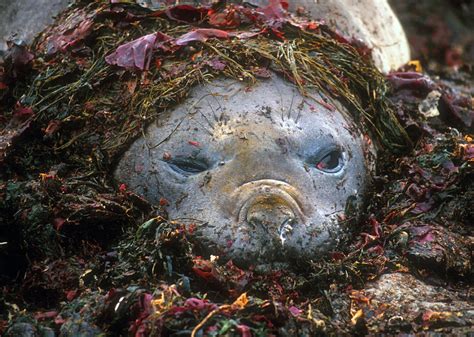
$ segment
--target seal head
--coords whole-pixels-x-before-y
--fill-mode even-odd
[[[230,80],[220,80],[197,87],[185,102],[167,113],[148,129],[145,136],[137,140],[124,155],[115,172],[116,179],[154,203],[165,197],[169,202],[168,211],[171,219],[194,226],[202,247],[207,253],[231,259],[241,265],[288,262],[292,259],[316,259],[335,248],[339,240],[343,227],[339,220],[346,218],[345,210],[348,202],[357,208],[361,205],[368,182],[370,168],[366,162],[363,136],[343,108],[317,92],[310,92],[305,97],[291,84],[275,76],[250,88]]]

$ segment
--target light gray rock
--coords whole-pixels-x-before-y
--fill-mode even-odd
[[[370,300],[371,309],[383,314],[387,328],[395,326],[410,326],[415,323],[429,329],[446,328],[457,335],[463,335],[470,330],[474,324],[474,305],[454,291],[431,285],[419,280],[412,275],[403,273],[389,273],[381,276],[378,280],[367,285],[363,292]],[[374,315],[374,325],[378,326],[381,322],[376,320]],[[369,327],[371,322],[368,317]]]
[[[400,23],[390,6],[386,0],[299,0],[290,2],[291,9],[295,10],[299,6],[303,6],[310,11],[312,18],[325,20],[330,27],[338,29],[347,36],[360,39],[372,50],[372,58],[376,66],[383,72],[387,72],[398,68],[410,60],[410,50],[406,36]]]
[[[17,38],[23,40],[27,43],[31,42],[34,36],[54,21],[54,16],[58,14],[61,10],[65,9],[71,1],[67,0],[0,0],[0,13],[2,13],[2,18],[0,21],[0,51],[7,48],[6,41],[15,33]]]

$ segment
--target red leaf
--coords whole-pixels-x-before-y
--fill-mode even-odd
[[[155,67],[158,69],[160,69],[162,65],[162,63],[161,59],[156,59],[155,63]]]
[[[309,30],[317,30],[315,29],[319,28],[319,23],[312,21],[310,22],[309,22],[306,28]]]
[[[428,211],[434,207],[435,202],[431,197],[429,200],[425,202],[421,202],[417,203],[415,208],[411,211],[414,214],[419,214],[424,213]]]
[[[428,321],[431,317],[433,313],[431,310],[428,310],[424,312],[422,316],[422,320],[424,321]]]
[[[427,233],[421,237],[418,241],[420,244],[424,244],[425,243],[434,241],[435,239],[434,235],[430,232]]]
[[[223,28],[234,28],[239,26],[240,24],[240,18],[234,9],[232,9],[222,13],[213,13],[209,15],[209,24],[216,27]]]
[[[198,268],[194,268],[193,266],[192,270],[196,273],[195,274],[204,279],[208,281],[214,281],[215,279],[215,278],[212,272],[210,272],[204,271]]]
[[[180,46],[186,45],[191,42],[195,41],[199,41],[204,42],[208,39],[213,37],[218,38],[223,38],[225,39],[229,37],[229,33],[223,30],[213,29],[201,28],[187,33],[178,38],[175,43]]]
[[[383,255],[384,251],[383,247],[381,245],[377,245],[372,247],[367,250],[368,253],[373,253],[375,255],[379,256]]]
[[[247,325],[239,324],[241,325],[237,325],[237,329],[241,334],[242,337],[251,337],[252,335],[250,329]]]
[[[433,228],[429,225],[422,225],[424,226],[413,227],[410,229],[410,233],[414,238],[410,241],[412,242],[416,242],[422,244],[436,240],[435,239],[435,237],[433,233]]]
[[[171,160],[172,157],[170,153],[168,152],[164,152],[163,155],[163,160],[167,161]]]
[[[167,35],[159,32],[148,34],[130,42],[119,46],[116,51],[105,57],[106,62],[112,65],[115,65],[126,68],[137,68],[141,70],[148,70],[149,68],[153,52],[153,50],[163,47],[163,42],[169,41],[172,38]]]
[[[54,219],[53,220],[53,225],[56,230],[59,231],[62,227],[66,221],[64,218],[59,217]]]
[[[255,67],[251,69],[253,74],[254,75],[259,78],[271,78],[272,74],[271,73],[267,68],[259,67]]]
[[[336,110],[335,107],[321,99],[321,100],[316,99],[316,102],[323,106],[325,108],[331,111],[332,112]]]
[[[61,122],[57,120],[51,120],[48,124],[48,125],[44,131],[45,136],[49,137],[55,133],[59,128],[61,124]]]
[[[188,232],[189,234],[193,234],[195,231],[197,227],[196,224],[192,223],[193,224],[190,224],[188,228]]]
[[[193,6],[187,5],[177,5],[166,10],[165,13],[170,19],[180,22],[189,23],[197,22],[203,20],[208,13],[208,9],[204,7],[200,7],[198,8]]]
[[[407,195],[414,201],[419,201],[424,200],[427,191],[426,189],[421,187],[414,183],[411,183],[406,190],[406,195]]]
[[[189,310],[206,311],[211,311],[217,309],[217,305],[213,303],[210,303],[208,300],[204,299],[204,300],[196,298],[188,298],[185,302],[184,306]]]
[[[200,147],[200,143],[196,141],[188,141],[188,144],[196,147]]]
[[[288,8],[288,1],[276,0],[270,0],[268,6],[262,8],[263,12],[268,19],[281,19],[285,17],[287,13],[286,11]]]
[[[341,252],[332,252],[331,254],[331,258],[335,261],[340,261],[344,259],[345,258],[345,254]]]
[[[72,301],[77,295],[77,289],[75,290],[70,290],[66,292],[66,297],[68,301]]]
[[[34,318],[37,320],[50,319],[55,317],[59,314],[58,313],[57,311],[49,311],[45,312],[40,312],[35,314]]]
[[[26,107],[22,105],[19,103],[17,103],[15,107],[15,109],[13,113],[13,117],[15,121],[24,121],[31,117],[34,113],[31,107]]]
[[[59,51],[64,52],[70,47],[74,47],[81,41],[88,37],[92,31],[93,25],[93,21],[90,19],[84,19],[77,24],[73,29],[69,29],[69,27],[64,27],[64,30],[55,35],[53,35],[47,40],[48,46],[48,54],[53,54]]]
[[[292,306],[288,309],[293,316],[296,317],[302,314],[303,312],[303,310],[296,308],[298,307]]]
[[[167,206],[169,205],[169,201],[168,200],[164,198],[160,198],[159,203],[160,206],[165,207],[163,206]]]
[[[459,171],[459,167],[457,167],[451,160],[447,160],[442,163],[443,170],[442,168],[442,170],[443,174],[448,175],[448,176],[454,173],[458,173]]]
[[[470,162],[474,162],[474,144],[464,144],[460,145],[460,147],[462,150],[462,159]]]
[[[192,268],[193,272],[198,276],[210,282],[216,281],[216,278],[213,271],[213,266],[211,261],[202,259],[203,258],[197,257],[196,257],[193,262],[194,262],[194,266]]]
[[[205,62],[207,64],[211,67],[216,70],[224,70],[226,66],[226,63],[222,61],[218,58],[215,58]]]
[[[380,238],[382,235],[382,229],[380,224],[376,219],[376,218],[372,216],[369,220],[372,228],[372,236],[373,234],[376,238]]]
[[[430,92],[436,89],[436,85],[430,78],[419,73],[413,72],[393,72],[386,76],[386,77],[389,82],[392,86],[394,91],[400,91],[404,89],[408,90],[421,92],[422,96],[426,96]]]

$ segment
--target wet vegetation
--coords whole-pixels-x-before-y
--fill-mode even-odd
[[[363,291],[365,284],[388,272],[408,272],[426,281],[456,289],[461,299],[467,300],[472,250],[474,141],[472,131],[474,114],[472,98],[462,90],[473,84],[469,75],[458,75],[456,84],[424,74],[418,61],[384,77],[371,63],[369,49],[332,31],[322,23],[287,15],[283,2],[274,2],[265,9],[219,4],[209,8],[180,5],[155,12],[133,4],[83,1],[71,7],[58,18],[57,23],[37,37],[31,48],[13,42],[0,70],[1,125],[0,142],[0,262],[1,272],[0,332],[14,336],[33,328],[35,332],[26,336],[60,333],[64,336],[108,334],[143,336],[166,335],[304,335],[410,331],[467,329],[473,320],[463,311],[420,316],[403,324],[390,324],[383,318],[384,306],[374,307]],[[222,75],[251,84],[269,77],[272,70],[304,90],[314,87],[349,106],[355,120],[364,127],[366,141],[374,141],[379,151],[378,166],[365,217],[342,246],[324,260],[295,262],[295,270],[278,270],[266,275],[208,256],[199,256],[192,230],[166,218],[166,199],[153,206],[110,177],[119,156],[161,112],[184,100],[190,88]]]

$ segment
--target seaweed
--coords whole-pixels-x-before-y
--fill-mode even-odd
[[[78,2],[59,16],[57,23],[38,36],[29,51],[23,46],[15,46],[0,69],[0,98],[2,106],[0,205],[0,262],[6,271],[0,276],[4,286],[0,331],[13,335],[20,329],[52,330],[66,335],[78,333],[145,336],[178,334],[237,335],[313,335],[398,332],[401,328],[379,326],[371,320],[374,313],[361,288],[386,271],[412,272],[426,278],[465,281],[471,276],[470,247],[464,235],[471,235],[472,211],[472,185],[474,145],[472,136],[441,125],[419,113],[418,105],[434,90],[440,90],[443,104],[438,106],[443,117],[457,116],[455,122],[467,131],[473,103],[450,91],[448,87],[418,73],[402,72],[384,76],[372,65],[367,48],[336,33],[323,24],[291,16],[284,9],[286,2],[274,1],[265,9],[219,4],[213,7],[176,6],[153,11],[131,3]],[[110,177],[119,156],[160,114],[184,100],[192,87],[223,76],[251,85],[268,77],[273,71],[295,84],[304,95],[314,88],[350,107],[351,116],[379,146],[379,168],[366,217],[345,247],[318,261],[294,261],[295,270],[277,270],[266,274],[198,256],[192,230],[166,218],[166,201],[153,206]],[[430,316],[409,327],[430,329]]]

